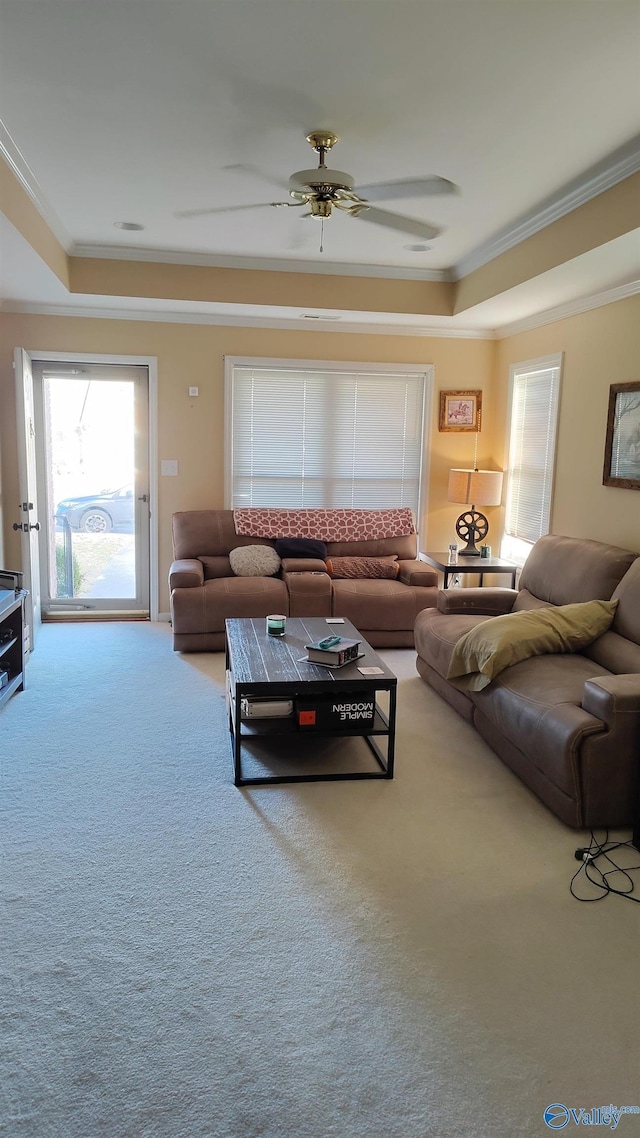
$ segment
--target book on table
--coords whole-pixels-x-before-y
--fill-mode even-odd
[[[340,667],[359,658],[363,654],[360,650],[361,640],[351,639],[339,636],[332,636],[305,646],[307,651],[307,659],[311,662],[331,667]]]

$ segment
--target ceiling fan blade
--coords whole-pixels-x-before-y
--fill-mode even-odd
[[[395,214],[387,211],[371,207],[352,212],[350,216],[365,221],[399,231],[403,233],[428,240],[436,237],[443,231],[439,227],[414,219]]]
[[[431,176],[422,178],[400,180],[364,186],[357,186],[356,191],[359,196],[371,201],[413,198],[425,196],[450,194],[460,191],[456,184],[438,176]]]
[[[238,172],[242,175],[250,175],[254,180],[258,179],[266,184],[272,185],[281,192],[286,192],[286,185],[281,178],[278,179],[258,166],[253,164],[245,163],[234,163],[221,167],[224,172],[228,171],[232,173]]]
[[[282,202],[263,202],[235,206],[188,210],[174,213],[174,217],[179,218],[191,218],[209,215],[253,209],[262,208],[269,206],[288,206],[296,203]]]

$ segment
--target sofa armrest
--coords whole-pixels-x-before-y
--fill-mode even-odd
[[[331,615],[332,590],[331,579],[326,572],[319,571],[301,572],[289,572],[285,571],[282,576],[289,595],[289,615],[293,617],[319,616],[326,617]]]
[[[640,743],[640,674],[633,673],[616,675],[598,676],[585,681],[582,704],[584,710],[603,721],[611,729],[616,721],[623,724],[623,730]]]
[[[316,558],[290,558],[282,558],[282,569],[283,573],[302,573],[306,572],[317,573],[326,573],[326,565],[323,560]]]
[[[425,587],[437,586],[438,579],[436,570],[425,569],[425,562],[417,560],[399,560],[399,567],[398,580],[402,583],[407,585]]]
[[[171,590],[178,587],[195,587],[202,586],[204,582],[204,567],[201,561],[197,559],[181,559],[173,562],[170,567],[169,576],[169,586]]]
[[[453,588],[439,591],[437,601],[437,607],[440,612],[448,614],[470,613],[475,615],[494,616],[501,615],[511,612],[518,594],[517,590],[497,587],[471,587],[469,588]]]

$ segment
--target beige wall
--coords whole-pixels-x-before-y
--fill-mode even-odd
[[[498,343],[494,426],[498,438],[505,435],[510,365],[559,352],[564,352],[556,474],[551,525],[552,532],[595,539],[640,551],[640,491],[605,487],[602,482],[609,388],[611,384],[640,379],[640,296],[634,296],[537,329],[504,339]],[[497,453],[498,465],[505,465],[507,460],[506,452]]]
[[[160,611],[168,611],[167,573],[171,558],[170,518],[175,509],[219,507],[223,504],[224,355],[433,364],[435,371],[431,428],[431,448],[426,476],[425,515],[421,525],[422,548],[441,549],[452,539],[459,507],[446,501],[449,467],[470,464],[474,453],[472,435],[438,432],[438,390],[476,388],[484,390],[483,427],[478,450],[479,466],[505,468],[509,365],[558,352],[564,352],[557,469],[552,524],[553,532],[589,537],[640,550],[640,492],[610,488],[601,485],[609,384],[640,378],[640,297],[634,297],[499,341],[283,331],[215,326],[0,314],[0,508],[3,518],[4,549],[0,563],[20,567],[20,542],[10,526],[17,517],[18,497],[12,357],[15,345],[35,351],[155,356],[158,361],[158,457],[179,460],[178,478],[159,478],[159,571]],[[487,510],[491,526],[489,541],[498,546],[501,510]],[[196,401],[188,397],[188,386],[197,385],[201,393]]]
[[[172,553],[170,527],[171,513],[183,509],[223,506],[224,355],[376,362],[433,364],[435,371],[431,428],[431,453],[424,479],[429,493],[421,535],[422,548],[441,549],[455,536],[454,526],[461,507],[446,502],[449,466],[469,465],[473,457],[473,438],[468,434],[438,432],[439,389],[483,389],[483,427],[478,450],[479,465],[497,468],[502,436],[495,431],[496,409],[493,388],[496,341],[285,331],[200,325],[0,314],[0,452],[2,459],[0,507],[4,517],[4,564],[20,566],[20,542],[11,527],[17,516],[18,494],[12,356],[15,345],[34,351],[155,356],[158,361],[158,457],[178,459],[179,477],[159,478],[159,577],[160,611],[168,611],[167,575]],[[188,386],[199,386],[200,395],[195,401],[188,396]]]

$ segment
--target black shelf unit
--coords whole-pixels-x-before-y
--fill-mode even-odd
[[[0,689],[0,709],[14,693],[24,689],[25,685],[24,634],[24,603],[27,591],[0,590],[0,670],[8,673],[9,678],[8,683]]]

